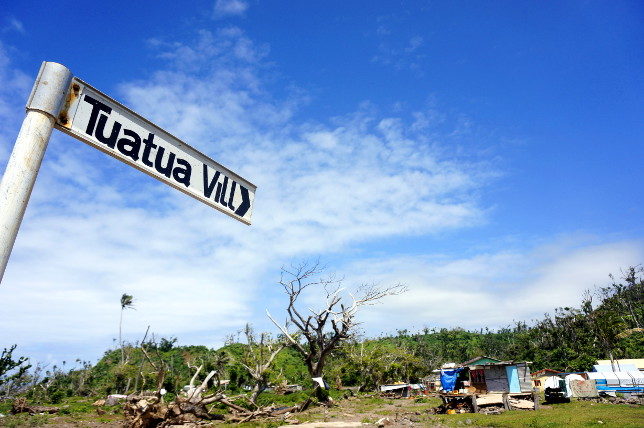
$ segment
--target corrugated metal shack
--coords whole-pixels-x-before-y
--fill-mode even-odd
[[[450,371],[444,370],[445,375],[454,376],[454,370],[458,371],[455,383],[441,380],[442,385],[450,385],[449,391],[444,389],[440,395],[446,408],[454,407],[478,412],[483,407],[493,407],[507,409],[536,409],[538,405],[538,397],[533,387],[530,373],[529,362],[503,361],[494,363],[478,364],[461,367]]]

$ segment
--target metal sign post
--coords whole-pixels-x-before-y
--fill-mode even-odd
[[[51,62],[43,62],[26,106],[27,111],[4,174],[0,183],[0,281],[1,281],[23,217],[46,149],[56,120],[64,104],[67,91],[72,78],[72,73],[63,65]]]
[[[76,77],[64,65],[44,61],[27,104],[27,113],[0,185],[0,244],[1,248],[0,281],[3,275],[53,128],[57,129],[85,143],[246,224],[250,224],[256,186],[126,107]]]

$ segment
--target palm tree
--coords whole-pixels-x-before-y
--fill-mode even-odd
[[[121,307],[120,319],[119,326],[119,342],[121,350],[121,363],[123,363],[125,358],[124,357],[124,352],[122,338],[122,327],[123,313],[125,309],[129,308],[133,308],[133,296],[125,293],[121,297],[120,301]]]

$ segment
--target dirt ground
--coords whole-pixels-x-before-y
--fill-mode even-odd
[[[363,398],[350,398],[339,402],[336,407],[326,408],[314,408],[300,414],[295,415],[291,418],[305,423],[304,427],[311,423],[310,427],[327,426],[361,426],[375,426],[379,423],[389,427],[434,426],[438,427],[442,426],[427,410],[439,403],[417,403],[413,400],[403,399],[393,399],[387,400]]]
[[[240,426],[256,427],[264,425],[279,426],[299,426],[303,428],[322,427],[341,427],[376,426],[379,420],[388,427],[433,426],[443,426],[437,422],[432,422],[433,416],[426,411],[433,405],[426,403],[416,403],[412,400],[384,400],[376,398],[350,398],[336,402],[333,407],[314,407],[302,413],[288,415],[278,420],[262,420]],[[109,414],[88,413],[72,415],[48,415],[36,422],[33,416],[23,415],[21,421],[14,420],[9,424],[2,423],[4,418],[0,418],[0,426],[27,426],[31,427],[43,425],[47,427],[68,428],[88,427],[95,428],[114,428],[123,426],[123,417],[119,415]],[[223,422],[213,421],[212,425],[223,425]]]

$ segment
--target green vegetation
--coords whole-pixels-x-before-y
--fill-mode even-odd
[[[296,405],[306,401],[307,398],[311,396],[313,392],[313,388],[305,390],[299,391],[288,394],[279,394],[271,392],[266,392],[261,395],[256,403],[260,406],[276,405],[277,407],[290,406]],[[335,390],[330,391],[330,395],[333,400],[338,400],[342,398],[342,394],[341,391]]]
[[[15,390],[20,388],[29,368],[31,368],[26,357],[14,357],[13,353],[18,345],[14,344],[8,348],[5,348],[0,355],[0,394],[10,394]]]
[[[37,415],[20,414],[8,416],[2,419],[2,425],[8,428],[25,427],[36,427],[44,425],[48,422],[50,416],[46,415]]]
[[[11,402],[7,401],[0,401],[0,414],[8,414],[12,406]]]
[[[612,283],[585,294],[578,308],[560,308],[529,325],[523,321],[499,330],[425,329],[417,334],[400,329],[395,335],[373,339],[358,340],[354,338],[343,340],[325,358],[324,378],[332,387],[330,391],[316,389],[301,350],[294,346],[287,346],[261,371],[254,375],[251,367],[266,363],[271,348],[285,338],[272,339],[265,332],[242,343],[235,339],[216,351],[203,346],[177,346],[177,338],[150,339],[142,344],[119,343],[116,349],[108,350],[95,365],[78,360],[70,367],[64,362],[47,370],[41,365],[31,366],[25,357],[14,357],[16,345],[5,348],[0,357],[0,395],[25,395],[31,403],[60,406],[60,417],[96,417],[93,401],[113,393],[129,393],[163,387],[169,392],[165,399],[169,401],[187,385],[198,367],[202,366],[201,379],[210,371],[216,370],[215,379],[229,379],[225,393],[242,407],[254,408],[245,395],[260,381],[264,385],[283,387],[288,384],[301,384],[305,390],[286,394],[266,390],[257,396],[257,406],[291,406],[303,402],[315,392],[339,401],[348,393],[337,389],[341,386],[356,386],[362,391],[371,391],[381,384],[399,381],[416,382],[446,361],[461,362],[474,356],[485,355],[502,359],[532,361],[532,371],[548,368],[564,371],[588,371],[596,360],[614,358],[641,358],[644,353],[644,270],[640,267],[627,270],[618,282],[611,275]],[[425,413],[421,420],[439,422],[450,426],[470,423],[501,427],[524,426],[543,427],[601,425],[606,426],[641,426],[643,408],[584,402],[574,402],[535,412],[513,411],[494,416],[468,414],[431,416]],[[365,420],[400,413],[403,402],[362,397],[354,399],[352,411],[371,414]],[[47,422],[50,416],[30,417],[19,415],[2,418],[1,426],[38,426]],[[440,404],[432,398],[419,398],[411,403],[424,409]],[[321,416],[314,412],[301,414],[302,420],[320,420]],[[117,408],[104,408],[106,421],[116,417]],[[0,402],[0,413],[7,414],[11,406],[9,401]],[[213,412],[227,412],[226,406],[215,404]],[[131,300],[121,301],[121,311],[131,306]],[[251,422],[243,426],[268,426]]]
[[[459,362],[477,355],[489,355],[497,358],[533,361],[532,371],[548,368],[564,371],[588,371],[597,359],[642,357],[644,349],[644,334],[640,328],[644,323],[644,283],[641,268],[629,268],[620,282],[613,280],[612,284],[585,295],[579,308],[560,308],[529,326],[523,322],[499,330],[427,329],[413,334],[401,329],[396,335],[374,339],[346,341],[332,353],[326,366],[325,379],[333,386],[359,386],[363,390],[372,390],[379,384],[397,381],[416,381],[447,360]],[[87,362],[76,361],[76,366],[70,369],[55,366],[47,372],[37,368],[27,377],[28,364],[25,358],[12,358],[15,346],[4,350],[0,362],[0,388],[9,381],[29,388],[28,397],[37,402],[57,403],[70,396],[98,396],[156,388],[157,375],[138,346],[125,343],[122,348],[107,351],[101,360],[93,366]],[[230,379],[228,389],[231,394],[244,392],[244,386],[253,386],[249,372],[242,364],[248,344],[231,343],[216,351],[203,346],[176,346],[176,338],[162,338],[145,343],[145,347],[152,359],[162,364],[166,372],[162,386],[171,393],[177,393],[190,379],[196,366],[203,365],[204,373],[220,366],[220,379]],[[301,354],[291,346],[278,354],[267,374],[268,384],[302,384],[306,389],[313,386]]]

